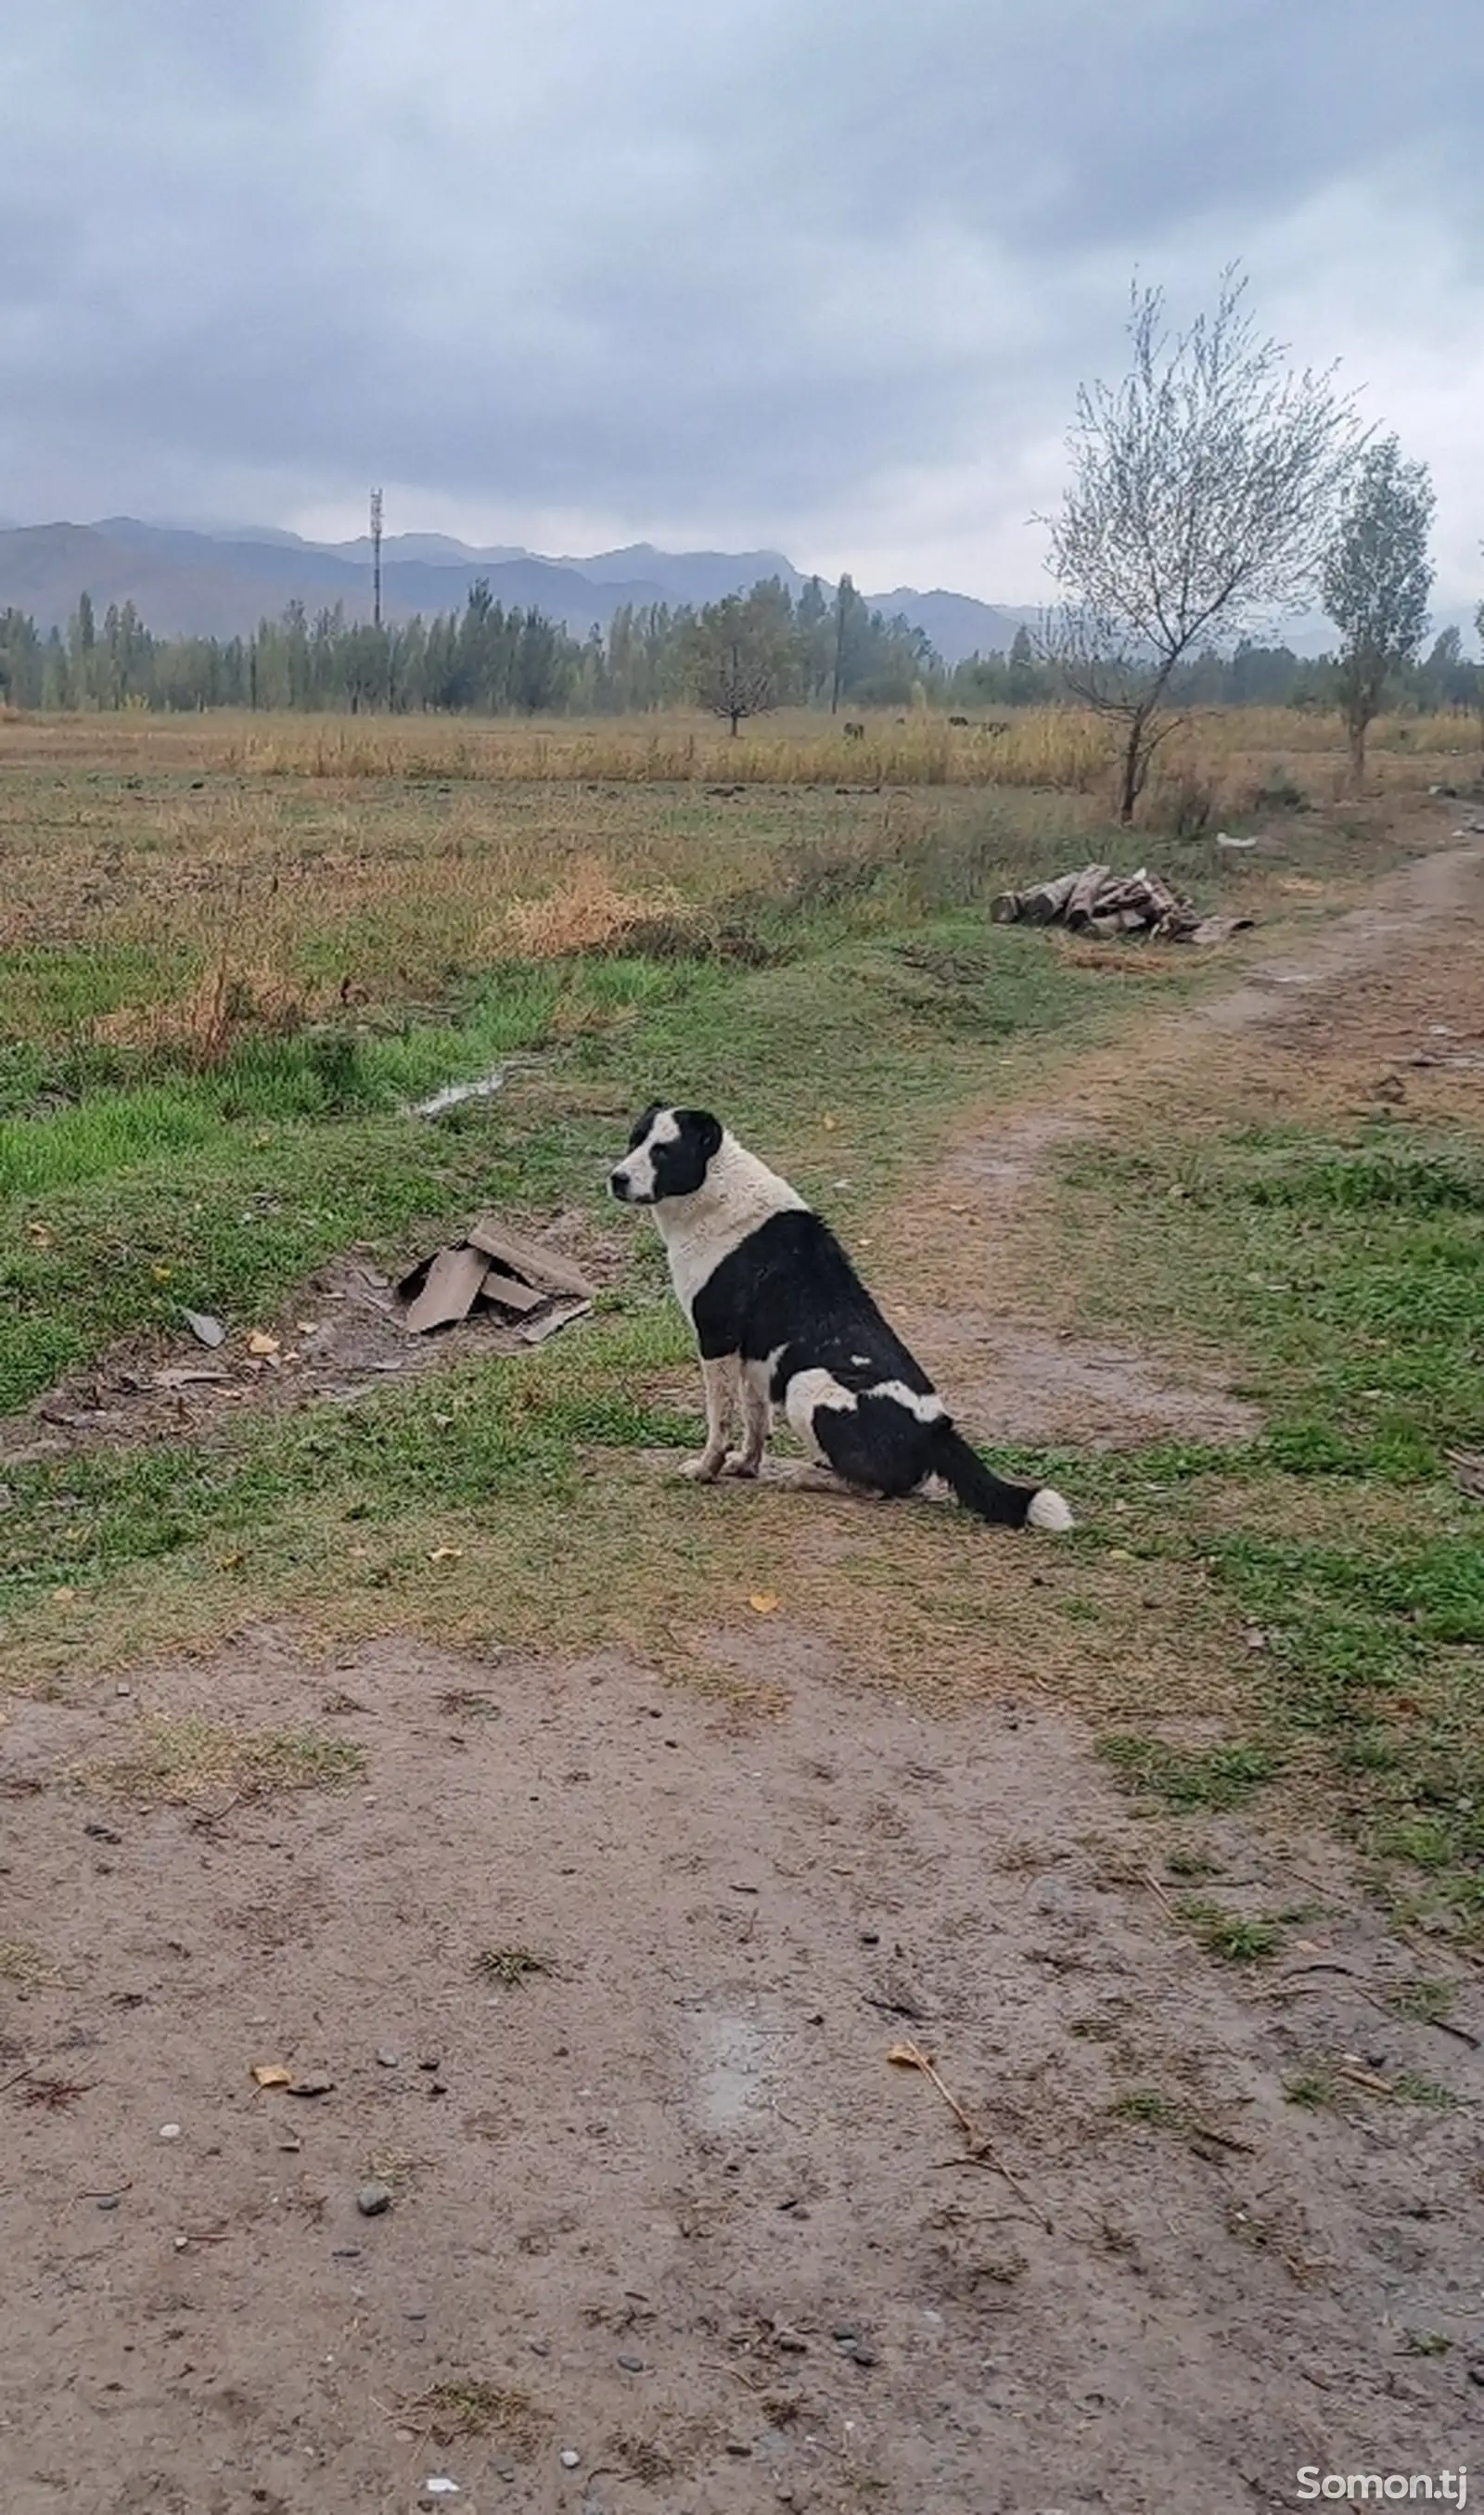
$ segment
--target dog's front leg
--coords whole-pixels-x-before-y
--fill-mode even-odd
[[[686,1462],[680,1472],[696,1481],[716,1480],[725,1461],[728,1433],[736,1403],[739,1357],[730,1356],[715,1359],[703,1358],[702,1365],[707,1413],[707,1431],[705,1447],[699,1458]]]
[[[754,1377],[754,1368],[744,1366],[741,1374],[740,1396],[742,1434],[740,1447],[724,1458],[722,1472],[730,1477],[753,1478],[758,1475],[771,1426],[771,1405],[766,1382]]]

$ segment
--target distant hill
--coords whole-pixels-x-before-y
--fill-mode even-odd
[[[32,615],[44,630],[64,625],[85,590],[99,610],[129,599],[155,635],[245,636],[297,598],[310,614],[340,602],[350,618],[370,618],[372,600],[369,538],[330,546],[264,526],[205,531],[113,516],[95,522],[0,527],[0,609],[12,604]],[[390,535],[383,548],[383,613],[391,621],[462,609],[472,585],[481,578],[504,605],[535,606],[581,639],[624,604],[704,604],[776,575],[797,595],[808,580],[778,551],[665,553],[645,543],[586,557],[549,558],[510,546],[481,549],[439,534]],[[1010,647],[1018,615],[951,592],[900,589],[866,600],[924,629],[946,663]]]

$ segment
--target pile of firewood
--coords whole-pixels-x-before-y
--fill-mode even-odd
[[[1101,940],[1139,933],[1160,940],[1205,944],[1219,942],[1252,924],[1250,917],[1204,916],[1189,900],[1143,868],[1129,876],[1115,874],[1107,864],[1096,863],[1020,891],[1006,892],[993,901],[991,915],[1000,924],[1060,925],[1072,931]]]

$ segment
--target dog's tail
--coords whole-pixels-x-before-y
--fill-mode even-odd
[[[988,1523],[1015,1527],[1030,1526],[1056,1533],[1069,1531],[1075,1523],[1066,1501],[1051,1486],[1038,1487],[1006,1481],[995,1474],[947,1421],[936,1429],[931,1448],[931,1470],[945,1480],[963,1505]]]

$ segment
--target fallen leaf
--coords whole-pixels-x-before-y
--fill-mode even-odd
[[[72,1602],[76,1596],[76,1591],[74,1587],[69,1586],[62,1586],[52,1591],[52,1602],[64,1605]]]
[[[55,1246],[55,1234],[51,1228],[40,1220],[34,1220],[27,1223],[26,1228],[27,1237],[38,1247],[47,1248]]]
[[[749,1595],[748,1604],[757,1614],[765,1615],[776,1612],[780,1603],[778,1596],[772,1592],[759,1592]]]
[[[264,1357],[275,1354],[279,1351],[279,1340],[268,1332],[253,1331],[248,1340],[248,1349],[251,1354]]]
[[[822,1120],[822,1125],[825,1131],[833,1132],[837,1126],[837,1121],[832,1115],[825,1115]]]
[[[289,2087],[292,2083],[292,2073],[280,2065],[253,2065],[250,2075],[259,2088]]]
[[[436,1564],[444,1561],[462,1559],[463,1547],[441,1545],[431,1550],[429,1557],[430,1562]]]
[[[169,1265],[156,1263],[151,1266],[151,1275],[154,1281],[161,1283],[168,1282],[173,1277],[174,1269]]]

